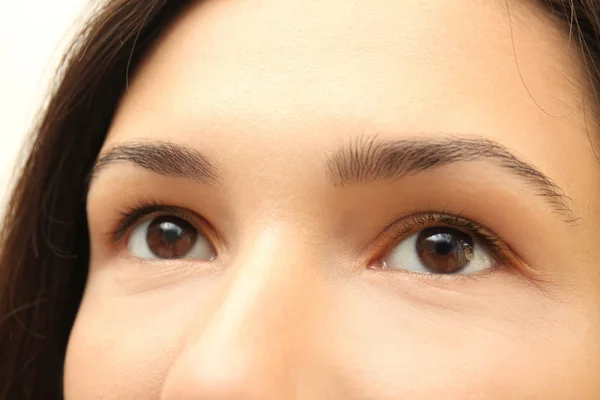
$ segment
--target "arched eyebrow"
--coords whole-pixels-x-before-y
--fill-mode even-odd
[[[398,180],[406,176],[456,163],[483,160],[487,160],[507,171],[533,188],[535,193],[546,200],[549,205],[569,223],[575,223],[578,219],[568,204],[573,202],[555,182],[532,165],[520,159],[504,146],[494,141],[484,138],[454,138],[431,139],[422,137],[398,140],[380,140],[376,135],[369,138],[358,136],[356,140],[333,151],[326,163],[327,175],[334,186],[344,186],[382,180]],[[204,184],[217,184],[221,179],[218,170],[207,157],[193,147],[164,141],[151,140],[129,142],[115,146],[99,156],[87,180],[88,186],[101,170],[112,164],[128,162],[162,175],[189,179]]]
[[[216,168],[205,155],[191,146],[156,140],[149,141],[136,141],[120,144],[111,148],[99,156],[87,180],[88,184],[97,176],[100,171],[110,165],[125,162],[133,163],[143,168],[162,175],[190,179],[203,184],[215,184],[219,182],[220,176]]]
[[[463,138],[451,137],[438,139],[422,137],[398,140],[381,140],[375,135],[370,137],[358,136],[356,140],[333,151],[327,162],[327,174],[334,186],[342,186],[380,180],[397,180],[410,175],[456,163],[482,160],[486,160],[503,169],[532,187],[535,193],[546,200],[556,212],[563,216],[566,222],[573,223],[578,220],[569,205],[572,201],[555,182],[532,165],[520,159],[507,148],[499,143],[486,138]]]

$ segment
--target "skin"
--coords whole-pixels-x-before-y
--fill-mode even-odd
[[[171,26],[134,76],[114,119],[101,154],[119,145],[159,140],[185,145],[202,153],[220,173],[217,185],[166,176],[127,162],[108,164],[94,175],[87,202],[91,242],[90,277],[68,347],[64,381],[66,399],[490,399],[600,399],[600,283],[597,236],[600,225],[600,170],[587,133],[597,131],[581,93],[590,93],[580,53],[560,24],[530,2],[427,0],[326,0],[205,1],[192,6]],[[333,185],[327,173],[327,160],[340,146],[377,136],[377,140],[467,138],[494,140],[552,179],[565,192],[572,222],[528,183],[485,159],[454,163],[399,178]],[[506,245],[508,258],[494,268],[471,275],[435,276],[373,266],[403,240],[392,237],[409,215],[427,211],[448,212],[482,224]],[[146,260],[131,254],[127,240],[133,229],[117,242],[108,239],[123,211],[136,206],[140,197],[188,210],[218,252],[215,260]]]

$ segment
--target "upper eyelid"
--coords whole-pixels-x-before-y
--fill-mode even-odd
[[[413,215],[415,220],[418,220],[423,217],[429,220],[419,224],[426,227],[428,223],[442,224],[469,231],[469,232],[477,234],[484,237],[488,242],[493,241],[500,240],[499,236],[493,232],[483,224],[472,220],[459,214],[454,214],[443,212],[430,212]],[[406,228],[409,230],[412,228],[408,227]]]
[[[202,226],[198,227],[198,225],[203,225],[198,221],[202,219],[190,211],[179,207],[155,204],[150,206],[145,206],[121,212],[121,215],[117,227],[107,233],[113,242],[117,242],[123,239],[132,228],[138,225],[143,221],[149,218],[164,215],[171,215],[185,220],[189,222],[204,235],[206,236],[205,232],[206,228]]]
[[[459,215],[442,212],[427,211],[423,212],[414,213],[396,220],[386,226],[384,230],[378,235],[374,242],[376,245],[369,246],[370,252],[375,252],[379,254],[372,259],[378,259],[383,257],[403,240],[411,234],[415,232],[419,229],[424,229],[430,226],[444,225],[465,231],[470,235],[474,235],[486,245],[493,253],[495,258],[502,262],[508,262],[507,253],[512,253],[512,251],[502,238],[484,225],[469,218]],[[414,222],[421,216],[435,216],[430,221],[422,222]],[[399,224],[403,224],[403,228],[394,228]],[[465,225],[471,225],[468,229]]]
[[[414,212],[408,215],[397,218],[381,230],[374,240],[369,242],[359,252],[363,254],[370,254],[369,263],[385,256],[395,246],[399,244],[399,239],[407,237],[410,233],[415,232],[418,228],[423,229],[429,226],[444,225],[457,228],[477,237],[485,246],[489,247],[497,260],[501,262],[514,258],[505,254],[512,254],[512,250],[501,237],[481,223],[459,214],[449,213],[445,210],[439,211],[429,211]],[[164,215],[172,215],[190,222],[206,239],[210,241],[216,252],[220,253],[219,249],[227,247],[218,232],[208,220],[194,212],[183,207],[161,204],[157,202],[138,199],[138,207],[132,207],[125,211],[121,211],[121,215],[116,229],[107,233],[112,243],[118,242],[129,233],[132,228],[149,218]],[[414,222],[424,217],[430,220]],[[393,228],[399,224],[403,224],[402,228]]]

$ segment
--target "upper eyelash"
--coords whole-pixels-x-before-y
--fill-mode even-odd
[[[396,231],[392,236],[391,241],[395,246],[400,239],[405,238],[408,234],[437,224],[441,224],[462,230],[474,236],[493,252],[494,256],[501,260],[505,260],[506,245],[495,235],[481,225],[471,220],[458,215],[444,212],[434,212],[430,211],[416,214],[403,219],[401,229]],[[117,242],[123,238],[131,228],[137,224],[143,218],[153,213],[168,214],[176,216],[186,220],[190,219],[189,214],[180,208],[160,203],[156,201],[143,198],[139,198],[135,206],[123,210],[116,228],[108,234],[112,242]]]
[[[155,201],[142,198],[139,198],[135,206],[125,209],[120,212],[120,217],[116,228],[108,233],[108,235],[113,242],[117,242],[123,238],[131,228],[137,224],[140,220],[149,215],[155,213],[167,214],[176,216],[186,220],[190,219],[188,213],[177,207],[159,203]]]
[[[450,227],[462,230],[474,236],[493,252],[495,257],[504,260],[504,256],[507,250],[505,244],[495,235],[481,225],[473,221],[456,214],[450,214],[443,212],[422,212],[424,213],[415,214],[407,218],[402,221],[402,228],[394,233],[392,239],[395,245],[399,239],[405,238],[408,234],[424,228],[441,224]]]

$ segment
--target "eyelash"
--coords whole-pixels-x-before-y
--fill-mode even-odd
[[[432,226],[444,226],[460,230],[474,237],[490,250],[494,258],[501,263],[506,263],[509,259],[509,250],[505,243],[495,234],[480,224],[459,215],[442,212],[437,212],[427,211],[413,214],[389,225],[385,230],[383,235],[385,238],[382,246],[386,251],[383,252],[384,255],[409,235]],[[396,226],[400,223],[400,227]]]
[[[509,250],[502,240],[488,229],[473,221],[459,215],[442,212],[427,212],[413,214],[389,225],[385,229],[382,235],[384,243],[380,247],[384,248],[382,257],[410,234],[432,226],[446,226],[460,230],[473,236],[491,251],[494,258],[501,262],[507,262]],[[164,204],[154,200],[140,197],[133,206],[123,209],[120,213],[116,228],[108,233],[111,242],[115,243],[123,239],[131,229],[143,219],[153,214],[160,215],[170,215],[178,217],[190,222],[203,234],[209,238],[198,219],[193,212],[177,207]],[[380,238],[377,242],[381,242]]]
[[[199,217],[195,217],[193,212],[177,207],[164,204],[157,201],[139,197],[136,202],[135,205],[124,209],[120,213],[116,228],[108,233],[111,242],[116,243],[125,237],[131,228],[138,224],[144,218],[152,214],[176,216],[189,222],[199,231],[204,234],[204,229],[198,226],[197,221]]]

